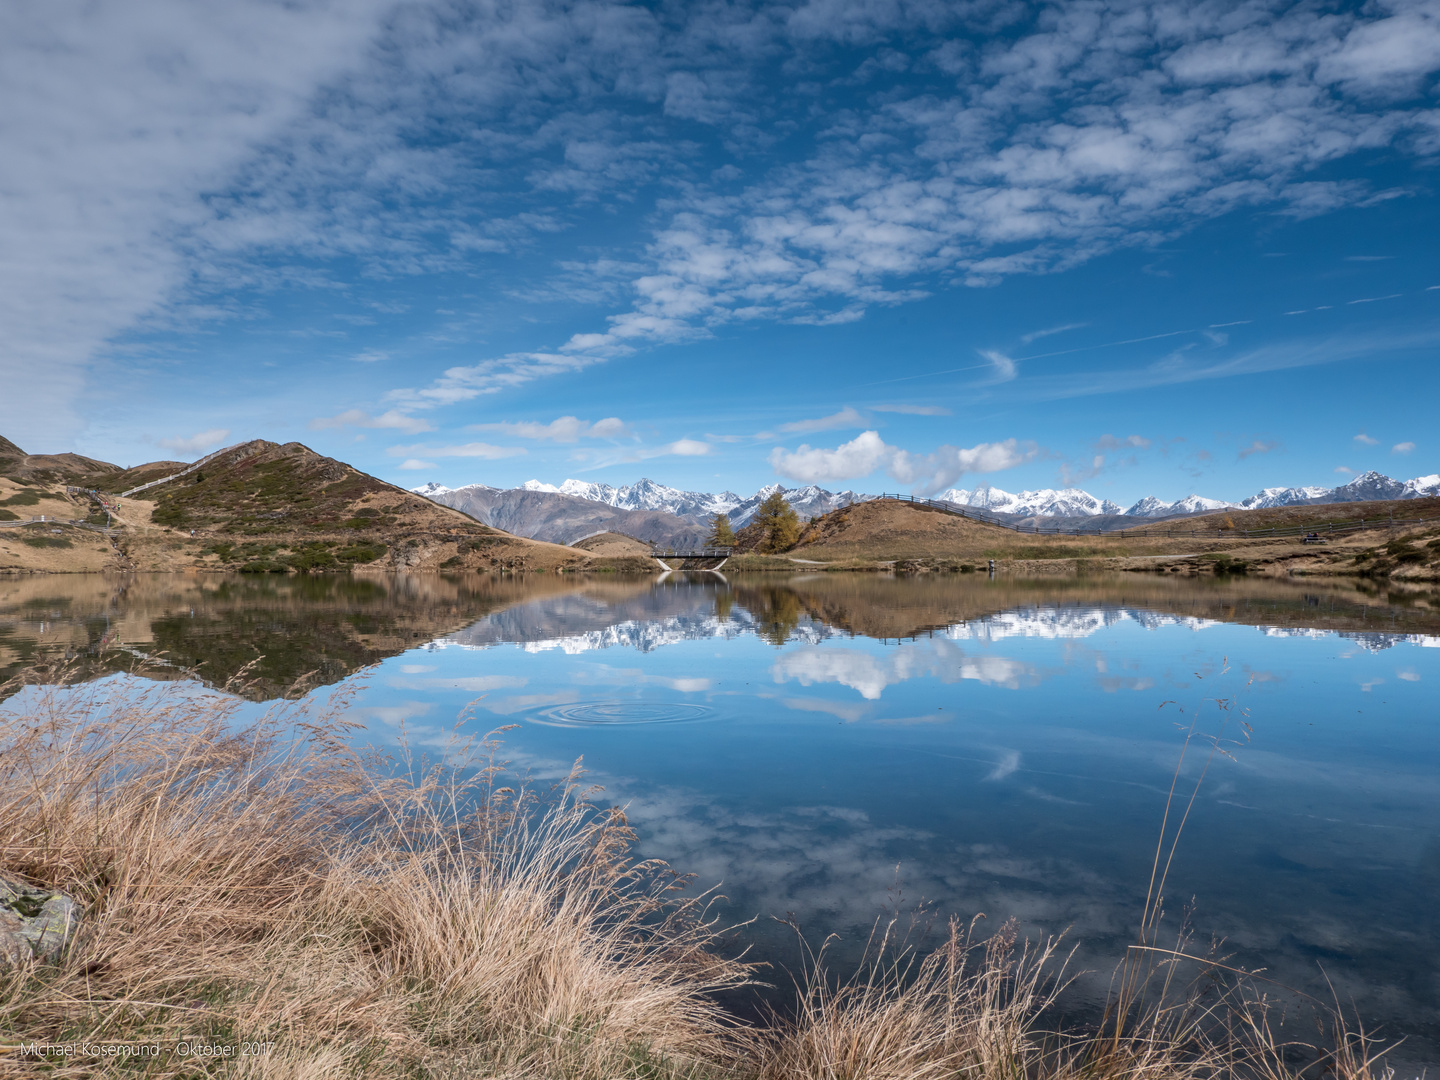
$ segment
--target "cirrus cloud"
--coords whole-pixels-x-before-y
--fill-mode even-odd
[[[163,438],[156,440],[157,445],[185,455],[199,454],[221,445],[231,434],[230,429],[215,428],[203,431],[187,437]]]
[[[417,445],[389,447],[386,452],[391,457],[407,457],[414,454],[423,454],[430,457],[444,457],[477,458],[488,460],[496,460],[525,454],[529,451],[522,447],[506,447],[496,446],[482,442],[473,442],[468,444],[445,446],[431,446]]]
[[[350,426],[373,429],[395,429],[412,435],[435,430],[432,424],[422,419],[405,414],[393,408],[375,417],[359,409],[350,409],[331,417],[318,417],[311,420],[307,426],[312,430],[323,430]]]
[[[547,424],[536,422],[497,422],[468,425],[467,430],[482,432],[495,432],[521,438],[550,441],[558,443],[574,443],[583,438],[604,438],[608,439],[629,437],[633,434],[628,425],[617,417],[611,417],[592,422],[581,420],[574,416],[562,416]]]

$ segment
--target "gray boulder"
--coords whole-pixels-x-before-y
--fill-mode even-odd
[[[0,875],[0,968],[34,958],[52,961],[58,958],[74,937],[80,920],[81,907],[75,900],[55,890],[33,886],[12,877]]]

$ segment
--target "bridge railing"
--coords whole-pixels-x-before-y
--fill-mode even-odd
[[[674,549],[652,548],[650,552],[651,557],[668,558],[727,558],[733,553],[733,549],[729,547],[709,547],[697,549]]]

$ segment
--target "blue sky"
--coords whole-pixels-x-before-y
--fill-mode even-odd
[[[1146,494],[1238,498],[1275,484],[1334,484],[1371,467],[1403,478],[1438,471],[1433,402],[1440,397],[1440,213],[1434,188],[1440,151],[1440,1],[1363,4],[829,0],[739,4],[272,2],[23,0],[0,11],[0,318],[0,432],[36,453],[73,449],[123,463],[195,455],[240,438],[297,439],[399,484],[653,479],[678,486],[746,492],[775,481],[877,490],[1079,485],[1124,504]]]

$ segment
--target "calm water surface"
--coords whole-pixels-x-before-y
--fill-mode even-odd
[[[1408,1040],[1392,1063],[1435,1064],[1440,1049],[1440,593],[1358,589],[1353,583],[1142,578],[1018,581],[971,576],[899,578],[815,574],[790,577],[265,579],[164,576],[13,579],[0,582],[0,675],[65,657],[81,676],[100,679],[138,666],[150,676],[219,687],[258,656],[243,693],[258,704],[295,686],[323,698],[336,686],[357,688],[349,712],[382,742],[404,728],[412,743],[444,753],[458,713],[471,706],[479,732],[507,724],[505,755],[538,778],[561,777],[579,757],[608,800],[627,806],[645,853],[724,888],[727,917],[762,917],[740,935],[765,958],[793,966],[796,947],[773,917],[792,913],[811,938],[840,933],[839,960],[852,959],[878,914],[922,903],[941,914],[1016,916],[1031,937],[1068,930],[1086,970],[1070,1004],[1080,1015],[1099,998],[1139,919],[1166,794],[1191,715],[1201,731],[1237,741],[1210,766],[1172,869],[1166,909],[1177,926],[1186,907],[1198,942],[1221,938],[1233,959],[1287,985],[1352,1002],[1368,1024]],[[1192,784],[1205,758],[1193,750],[1182,773]]]

